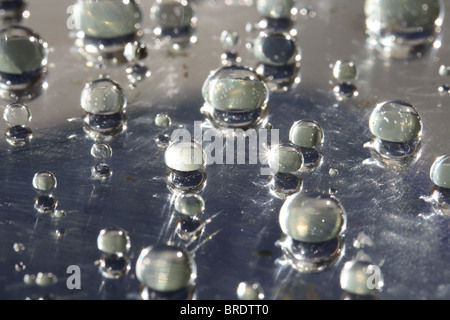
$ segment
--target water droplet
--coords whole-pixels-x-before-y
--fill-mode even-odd
[[[182,171],[173,170],[169,170],[166,176],[166,184],[170,191],[175,193],[178,192],[200,192],[204,187],[206,183],[207,177],[205,170],[198,170],[186,172]]]
[[[295,3],[294,0],[257,0],[256,5],[257,11],[262,15],[269,18],[278,19],[291,19],[291,11],[293,8]]]
[[[298,175],[293,174],[289,173],[276,173],[276,174],[269,176],[269,185],[271,193],[277,198],[281,199],[285,199],[289,196],[300,191],[302,186],[303,179]]]
[[[274,66],[283,66],[295,64],[296,62],[300,61],[300,50],[295,39],[286,33],[276,32],[261,32],[259,36],[256,39],[253,46],[253,55],[263,64]]]
[[[332,70],[333,76],[335,79],[343,81],[353,80],[356,79],[357,75],[357,70],[356,66],[353,61],[349,60],[338,60],[334,65]]]
[[[281,248],[283,254],[282,259],[278,259],[277,262],[283,265],[290,265],[293,269],[303,273],[312,273],[321,272],[335,265],[343,255],[344,249],[344,240],[339,236],[323,242],[311,243],[303,242],[295,240],[288,236],[285,235],[275,244]]]
[[[366,27],[366,31],[371,38],[376,42],[387,56],[395,58],[404,58],[415,56],[426,48],[431,46],[434,41],[443,21],[444,11],[439,0],[422,0],[410,2],[403,0],[389,1],[367,0],[365,3]],[[423,4],[427,4],[427,10],[424,10]]]
[[[58,200],[52,195],[39,195],[41,196],[37,196],[34,200],[34,207],[38,213],[47,214],[52,212],[56,209],[58,202]]]
[[[55,210],[53,214],[54,214],[54,217],[59,218],[65,217],[66,215],[66,211],[62,210]]]
[[[205,167],[206,163],[206,154],[203,148],[199,143],[192,141],[188,142],[186,141],[177,141],[170,144],[168,148],[166,149],[164,158],[165,160],[165,164],[171,169],[183,172],[187,172],[201,170]]]
[[[349,82],[344,82],[337,85],[333,87],[333,92],[335,96],[338,101],[342,101],[351,98],[358,96],[359,94],[357,87],[353,84]]]
[[[237,291],[237,296],[239,300],[260,300],[264,299],[264,294],[262,286],[258,283],[241,282],[238,286]]]
[[[57,277],[52,273],[45,273],[39,272],[36,277],[36,283],[39,287],[40,286],[44,287],[53,285],[57,283]]]
[[[348,292],[359,295],[372,295],[376,293],[383,285],[383,277],[378,266],[374,265],[370,262],[355,260],[345,263],[340,275],[340,284],[342,289]]]
[[[445,155],[438,157],[434,162],[430,170],[430,178],[433,183],[439,187],[446,188],[450,188],[450,156],[446,155]]]
[[[111,115],[123,111],[127,104],[127,100],[125,92],[118,83],[110,79],[103,78],[105,79],[100,79],[87,83],[84,88],[81,95],[81,106],[86,112],[98,115]]]
[[[155,118],[155,124],[160,127],[167,127],[171,126],[172,122],[170,117],[166,114],[157,114]]]
[[[227,52],[223,52],[220,57],[221,61],[221,64],[224,66],[231,66],[239,64],[241,61],[241,57],[240,57],[238,52],[234,51],[225,51]]]
[[[101,230],[97,238],[97,245],[98,249],[105,253],[112,254],[124,254],[129,250],[131,246],[130,239],[126,231],[122,229],[114,227],[106,228]]]
[[[284,234],[298,241],[312,243],[325,242],[338,236],[345,228],[346,216],[345,210],[337,199],[330,195],[318,193],[298,193],[287,198],[280,211],[279,218],[280,226]]]
[[[31,129],[25,126],[19,125],[15,125],[17,126],[10,127],[6,130],[5,134],[6,140],[11,146],[17,147],[26,145],[32,138],[33,137]]]
[[[441,93],[450,93],[450,86],[449,84],[446,84],[442,85],[438,87],[438,91]]]
[[[369,121],[369,127],[372,134],[381,139],[391,142],[406,142],[419,139],[422,131],[422,121],[420,116],[416,109],[411,105],[405,102],[396,100],[382,102],[376,106],[371,115]]]
[[[186,215],[191,216],[197,215],[205,210],[205,203],[201,195],[193,193],[188,193],[186,194],[180,194],[176,196],[174,203],[175,210],[179,213]]]
[[[426,201],[430,203],[434,211],[438,214],[444,216],[450,216],[450,189],[436,186],[434,186],[430,191],[428,197],[423,197]]]
[[[26,285],[35,285],[36,283],[36,276],[33,274],[25,274],[23,280]]]
[[[300,147],[303,156],[303,160],[304,162],[300,172],[305,172],[309,173],[314,171],[322,164],[323,160],[323,154],[320,149],[314,148]]]
[[[289,140],[294,144],[299,147],[309,148],[318,146],[323,143],[324,137],[323,130],[319,123],[313,120],[299,120],[292,125],[289,134]]]
[[[16,24],[20,22],[24,17],[26,4],[24,0],[6,0],[0,1],[0,18],[3,24]]]
[[[88,136],[94,140],[110,140],[114,136],[120,133],[126,129],[126,115],[122,112],[106,115],[99,115],[86,112],[83,116],[84,125],[83,129]]]
[[[143,59],[147,57],[148,51],[147,53],[147,48],[145,44],[139,41],[133,41],[135,42],[130,42],[126,44],[124,51],[124,56],[127,60],[129,62],[136,62]]]
[[[25,251],[25,245],[22,243],[14,243],[13,246],[13,250],[18,253],[23,253],[21,252]]]
[[[57,186],[57,181],[56,176],[52,173],[48,171],[40,171],[34,175],[32,182],[33,187],[37,190],[39,191],[43,191],[47,192],[52,190],[56,188]]]
[[[90,151],[91,156],[95,158],[96,159],[100,159],[104,160],[109,158],[112,157],[113,150],[112,149],[110,145],[104,142],[98,142],[93,144]]]
[[[113,172],[112,167],[107,164],[98,164],[93,167],[92,168],[91,172],[92,176],[93,179],[97,180],[101,180],[103,181],[108,179],[112,176]]]
[[[13,98],[16,99],[33,98],[40,93],[45,77],[48,53],[47,44],[41,37],[30,29],[22,26],[10,26],[0,31],[0,97],[8,100]],[[21,55],[16,53],[21,51]]]
[[[205,223],[201,220],[196,217],[185,216],[178,220],[176,228],[176,233],[178,237],[184,241],[192,242],[199,238],[203,232],[205,228]]]
[[[7,105],[4,111],[3,116],[4,120],[11,126],[15,126],[24,125],[28,123],[31,119],[32,117],[30,109],[25,104],[19,103],[14,103]]]
[[[161,244],[145,248],[141,253],[136,264],[136,273],[138,280],[151,289],[162,292],[168,292],[177,291],[192,285],[196,277],[196,265],[189,252],[180,247]]]
[[[140,28],[142,20],[142,13],[138,4],[133,0],[125,1],[78,1],[75,6],[73,14],[74,24],[78,29],[76,45],[80,48],[80,53],[89,61],[93,63],[110,63],[125,62],[128,60],[124,56],[124,49],[128,43],[132,43],[138,39],[140,35]]]
[[[121,278],[127,274],[131,268],[131,262],[126,256],[114,254],[109,254],[102,258],[100,261],[99,269],[103,277],[107,279],[117,279]]]
[[[212,72],[204,83],[202,90],[202,94],[205,101],[205,105],[203,109],[205,114],[211,121],[215,125],[219,127],[245,127],[260,124],[265,116],[267,103],[269,96],[269,90],[263,79],[254,71],[246,67],[235,66],[221,68]]]
[[[276,172],[283,173],[290,173],[298,171],[301,167],[303,163],[303,155],[298,147],[290,143],[282,143],[271,148],[268,155],[268,161],[270,168]]]
[[[450,75],[450,66],[442,65],[441,65],[439,69],[439,75],[443,77],[449,77]]]
[[[66,230],[64,229],[58,229],[56,230],[55,231],[55,235],[56,239],[59,239],[65,236],[66,232]]]
[[[227,49],[229,49],[237,45],[237,44],[239,40],[239,34],[235,31],[225,30],[221,32],[220,37],[220,41],[223,47]]]
[[[330,168],[329,173],[330,177],[337,177],[335,176],[339,175],[339,171],[338,170],[334,168]]]

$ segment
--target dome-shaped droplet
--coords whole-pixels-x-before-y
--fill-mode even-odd
[[[185,215],[192,216],[200,213],[205,210],[205,203],[203,199],[199,194],[192,193],[190,194],[181,194],[176,197],[174,205],[176,211],[180,213]]]
[[[313,120],[299,120],[292,125],[289,134],[289,140],[294,144],[299,147],[308,148],[315,147],[323,143],[324,135],[323,130],[319,123]]]
[[[432,166],[430,170],[430,178],[433,183],[440,187],[446,188],[450,188],[450,156],[446,155],[445,155],[436,159]]]
[[[283,233],[298,241],[312,243],[323,242],[337,237],[343,229],[345,225],[345,211],[338,200],[328,195],[317,193],[298,193],[287,198],[280,211],[279,222]]]
[[[365,5],[366,25],[369,36],[377,40],[382,46],[394,48],[397,47],[418,46],[430,43],[434,40],[435,34],[439,31],[438,27],[442,25],[444,14],[444,8],[441,7],[442,1],[438,0],[366,0]]]
[[[105,253],[112,254],[121,254],[126,253],[129,249],[131,245],[130,243],[130,239],[126,231],[119,228],[106,228],[101,230],[97,238],[97,245],[98,249]]]
[[[220,41],[223,47],[227,48],[231,48],[237,44],[239,40],[239,34],[235,31],[225,30],[221,32],[220,37]]]
[[[30,109],[25,105],[21,103],[13,103],[8,105],[7,105],[4,111],[3,116],[4,119],[9,125],[14,126],[19,125],[23,125],[27,123],[31,120],[32,115]]]
[[[87,36],[102,39],[123,37],[134,34],[139,30],[142,19],[142,13],[139,6],[134,0],[119,1],[78,0],[73,11],[74,24]]]
[[[53,285],[57,283],[57,276],[52,273],[47,273],[39,272],[36,277],[35,283],[39,286],[45,287]]]
[[[299,148],[289,143],[277,145],[272,147],[269,152],[268,157],[269,166],[276,172],[285,173],[289,173],[297,171],[301,168],[303,161],[303,156]]]
[[[221,68],[211,73],[204,83],[202,90],[202,94],[205,101],[205,107],[212,122],[220,127],[242,127],[252,125],[259,122],[263,117],[263,113],[266,108],[269,95],[269,91],[267,86],[261,76],[251,69],[240,66],[230,66]]]
[[[369,127],[372,134],[381,139],[391,142],[406,142],[418,139],[420,136],[422,129],[422,123],[420,115],[414,107],[406,102],[394,100],[395,101],[388,101],[378,104],[371,114],[369,121]]]
[[[155,118],[155,124],[160,127],[167,127],[171,125],[172,123],[171,118],[166,114],[157,114]]]
[[[48,171],[42,171],[35,174],[32,180],[32,184],[35,189],[41,191],[49,191],[57,187],[57,181],[56,176],[52,173]]]
[[[340,284],[342,289],[348,292],[359,295],[368,295],[376,293],[376,291],[381,289],[384,283],[382,274],[379,267],[375,265],[365,261],[354,260],[346,263],[343,268],[340,275]]]
[[[190,254],[184,249],[180,247],[161,244],[145,248],[141,253],[136,264],[136,275],[139,281],[151,289],[162,292],[168,292],[180,290],[192,285],[196,277],[196,265]]]
[[[11,75],[28,75],[32,78],[41,76],[41,70],[47,65],[48,45],[40,36],[28,28],[20,26],[11,26],[0,31],[0,73],[4,73],[10,76],[8,80],[12,83],[24,83],[29,81],[24,81],[17,77],[11,77]]]
[[[262,15],[269,18],[278,19],[285,19],[291,17],[291,11],[293,8],[295,3],[294,0],[257,0],[256,4],[258,12]]]
[[[93,144],[90,151],[91,156],[95,158],[96,159],[102,159],[102,160],[110,158],[112,155],[113,151],[110,145],[104,142],[98,142]]]
[[[239,300],[260,300],[264,298],[264,295],[262,287],[259,283],[240,282],[238,286],[237,291],[237,296]]]
[[[85,85],[81,95],[81,107],[86,111],[93,114],[102,115],[108,115],[120,112],[126,107],[127,101],[126,95],[124,91],[117,82],[109,79],[98,79]]]
[[[178,141],[170,144],[165,153],[165,162],[168,167],[174,170],[184,172],[188,172],[203,169],[206,163],[206,155],[204,150],[202,146],[198,143],[191,141]]]
[[[334,65],[332,70],[333,76],[335,79],[340,80],[346,80],[344,81],[356,79],[357,75],[357,70],[356,66],[354,62],[350,60],[338,60]]]
[[[156,0],[150,11],[150,16],[151,20],[161,28],[167,28],[169,29],[190,27],[192,24],[195,17],[194,11],[192,5],[190,1],[178,0]]]
[[[256,39],[253,46],[253,51],[254,55],[261,63],[274,66],[282,66],[294,64],[300,60],[299,49],[294,38],[286,33],[280,33],[276,32],[272,33],[268,33],[262,32]]]

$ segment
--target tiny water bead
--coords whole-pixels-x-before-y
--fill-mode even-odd
[[[271,194],[280,199],[285,199],[289,196],[300,191],[302,186],[303,179],[299,175],[288,173],[282,173],[278,172],[279,173],[269,176],[269,186]]]
[[[282,143],[271,148],[269,152],[268,159],[269,164],[270,168],[276,172],[283,173],[290,173],[298,171],[301,167],[303,163],[303,156],[299,148],[294,145],[290,143]]]
[[[371,114],[369,121],[369,127],[372,134],[381,139],[391,142],[406,142],[419,139],[422,131],[422,121],[420,115],[414,107],[408,103],[397,100],[391,100],[378,104]]]
[[[295,145],[299,147],[308,148],[314,147],[318,146],[323,143],[324,137],[323,129],[319,123],[313,120],[299,120],[292,125],[290,129],[289,136],[289,140]]]
[[[35,189],[39,191],[50,191],[56,188],[57,186],[57,181],[56,177],[52,172],[46,171],[41,171],[37,173],[36,173],[33,178],[32,180],[32,184]]]
[[[378,266],[366,261],[354,260],[345,263],[340,275],[340,284],[342,289],[348,292],[359,295],[372,295],[377,293],[382,287],[384,283],[382,275]]]
[[[53,285],[57,283],[57,276],[52,273],[47,273],[39,272],[36,277],[35,281],[38,286],[40,286],[44,287]]]
[[[157,245],[148,247],[142,250],[136,264],[136,275],[139,281],[151,289],[162,292],[170,292],[180,290],[192,285],[196,277],[196,265],[189,252],[180,247],[159,244]]]
[[[93,144],[90,151],[91,156],[95,158],[96,159],[100,159],[104,160],[109,158],[112,157],[113,151],[110,145],[104,142],[98,142]]]
[[[170,117],[166,114],[157,114],[155,118],[155,124],[159,127],[167,127],[171,126],[172,122]]]
[[[354,80],[357,76],[357,70],[356,66],[354,62],[350,60],[338,60],[334,65],[332,71],[334,79],[347,81],[350,80]]]
[[[192,141],[177,141],[170,144],[166,150],[164,158],[165,160],[165,164],[171,169],[182,172],[188,172],[200,170],[204,168],[206,164],[206,154],[203,148],[199,143]]]
[[[98,115],[110,115],[124,110],[127,104],[127,100],[125,92],[117,82],[109,79],[100,79],[87,83],[84,88],[81,95],[81,106],[86,112]]]
[[[97,238],[97,245],[98,249],[105,253],[112,254],[122,254],[126,252],[130,249],[131,245],[129,236],[128,236],[127,232],[122,229],[114,227],[106,228],[101,230]]]
[[[295,38],[286,33],[276,32],[262,32],[256,39],[253,46],[253,53],[257,60],[264,64],[274,66],[282,66],[291,65],[299,61],[300,61],[300,54],[298,45],[296,43]]]
[[[177,32],[182,32],[183,29],[192,27],[195,22],[195,14],[194,9],[192,5],[189,1],[181,0],[156,0],[156,1],[150,10],[150,19],[161,29],[161,33],[164,34],[170,30],[175,33]]]
[[[220,37],[220,41],[223,47],[228,49],[233,47],[236,46],[239,40],[239,34],[235,31],[225,30],[221,32]]]
[[[446,155],[442,155],[444,156],[441,156],[436,159],[431,167],[430,172],[430,178],[433,183],[439,187],[446,188],[450,188],[450,156]]]
[[[73,14],[74,24],[83,32],[86,37],[90,37],[98,39],[111,39],[133,35],[139,30],[142,19],[142,13],[139,6],[136,4],[135,0],[119,1],[78,0],[74,8]]]
[[[441,65],[439,69],[439,75],[443,77],[449,77],[450,75],[450,66],[442,65]]]
[[[240,282],[237,288],[237,296],[239,300],[260,300],[264,299],[264,294],[262,286],[258,283]]]
[[[346,218],[346,214],[344,209],[338,200],[330,195],[318,193],[298,193],[287,198],[280,211],[279,218],[279,222],[283,233],[298,241],[312,243],[324,242],[336,237],[342,232],[345,227]]]
[[[123,54],[127,61],[128,62],[132,63],[133,62],[137,62],[147,57],[148,53],[147,46],[143,43],[139,41],[133,41],[135,42],[130,42],[126,44]]]
[[[204,111],[212,123],[220,127],[244,127],[254,125],[260,123],[264,115],[269,97],[269,91],[267,86],[261,76],[251,69],[243,66],[229,66],[218,69],[212,72],[203,84],[202,93],[205,102]]]
[[[294,0],[257,0],[256,4],[257,10],[260,14],[266,17],[274,19],[289,19],[291,16],[291,12],[294,6],[295,2]]]
[[[52,212],[56,209],[58,202],[57,198],[56,198],[52,195],[39,195],[41,196],[37,196],[34,200],[34,207],[38,213],[47,214]]]
[[[191,216],[197,215],[205,210],[205,203],[203,198],[201,195],[193,193],[186,194],[181,194],[176,196],[174,204],[175,210],[179,213],[184,215]]]
[[[6,106],[3,115],[4,120],[11,126],[24,125],[30,121],[32,117],[31,111],[30,110],[28,106],[22,103],[13,103]]]
[[[403,58],[414,52],[418,48],[430,45],[434,40],[436,35],[440,30],[444,16],[443,2],[439,0],[370,0],[366,0],[365,4],[366,28],[368,35],[382,46],[383,50],[387,50],[391,56],[396,57]]]
[[[114,254],[108,254],[100,260],[99,270],[103,277],[107,279],[113,279],[111,280],[119,279],[123,277],[128,273],[131,268],[131,263],[128,257],[122,255]]]
[[[344,254],[344,239],[339,236],[323,242],[313,243],[302,242],[293,239],[289,236],[283,235],[283,237],[275,243],[282,251],[283,257],[276,261],[282,265],[288,265],[298,272],[305,273],[314,273],[321,272],[331,267],[337,263]]]
[[[13,244],[13,250],[18,253],[23,253],[21,252],[25,251],[25,245],[23,243],[19,243],[17,242]]]

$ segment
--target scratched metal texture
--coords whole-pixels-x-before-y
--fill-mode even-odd
[[[203,194],[206,204],[203,220],[213,217],[201,238],[189,248],[194,251],[198,274],[195,292],[197,299],[236,299],[236,288],[240,281],[257,281],[263,286],[266,299],[341,299],[344,293],[339,284],[339,275],[344,263],[355,257],[361,250],[381,267],[386,282],[379,299],[450,299],[450,283],[449,218],[434,214],[430,205],[419,197],[428,195],[433,185],[429,179],[429,168],[437,156],[449,153],[449,95],[441,95],[436,88],[447,81],[438,75],[439,65],[450,63],[450,19],[444,21],[440,48],[432,48],[423,58],[408,60],[386,60],[366,43],[363,0],[318,0],[298,2],[299,8],[309,7],[317,14],[313,17],[298,15],[295,22],[302,53],[301,83],[286,93],[272,94],[269,103],[269,117],[273,127],[280,130],[280,138],[287,140],[290,126],[296,120],[307,118],[317,120],[324,127],[323,163],[315,172],[303,174],[303,190],[327,191],[332,188],[348,213],[344,254],[335,266],[320,273],[306,275],[274,262],[282,253],[274,244],[281,236],[278,214],[283,201],[270,196],[266,176],[260,176],[261,165],[211,165],[207,167],[208,182]],[[48,88],[40,97],[28,103],[34,117],[30,125],[35,136],[27,147],[13,148],[0,139],[0,299],[14,299],[50,295],[58,299],[134,299],[138,297],[139,283],[135,276],[135,263],[142,248],[170,240],[177,218],[164,179],[167,169],[163,160],[164,150],[155,144],[155,137],[181,126],[191,130],[195,121],[204,120],[199,110],[202,104],[201,87],[210,71],[220,66],[220,32],[225,29],[238,31],[241,38],[238,48],[244,65],[256,66],[255,60],[245,46],[256,34],[246,32],[245,24],[261,20],[252,1],[197,1],[198,42],[177,55],[151,48],[143,63],[151,70],[152,76],[131,89],[125,74],[126,65],[104,69],[90,68],[73,47],[74,40],[66,26],[71,0],[29,0],[30,17],[22,22],[43,36],[50,46]],[[111,141],[113,156],[108,162],[115,172],[108,182],[100,183],[90,179],[90,168],[96,163],[89,154],[93,141],[84,135],[81,122],[80,93],[85,83],[97,78],[101,74],[108,75],[126,88],[129,100],[127,131]],[[422,147],[419,159],[403,172],[363,163],[371,154],[363,146],[370,138],[368,118],[375,104],[387,99],[403,99],[416,106],[424,121]],[[107,226],[118,226],[129,232],[132,246],[127,255],[131,261],[131,271],[119,280],[103,280],[95,262],[102,256],[96,245],[97,232]],[[33,209],[33,199],[37,194],[31,183],[34,172],[48,170],[56,175],[59,184],[54,194],[59,200],[59,208],[67,211],[65,218],[56,219],[49,215],[37,215]],[[360,96],[338,103],[332,93],[330,63],[350,57],[359,67],[359,77],[355,82]],[[23,281],[24,273],[53,272],[60,281],[51,287],[28,286]],[[68,265],[78,265],[81,269],[81,290],[68,290],[66,286]],[[174,122],[171,128],[163,130],[155,126],[153,119],[160,112],[167,112]],[[361,232],[370,237],[375,245],[359,249],[352,243]],[[144,30],[150,30],[149,9],[153,1],[142,0]],[[27,249],[21,253],[13,252],[15,242],[23,243]],[[57,229],[66,229],[65,236],[59,239],[54,236]],[[26,270],[16,271],[15,265],[23,262]],[[329,176],[330,167],[338,170],[338,176]],[[6,131],[6,122],[0,121],[0,131]]]

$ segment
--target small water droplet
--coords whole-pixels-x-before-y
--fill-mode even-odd
[[[25,251],[25,245],[22,243],[17,242],[13,244],[13,250],[18,253],[23,253],[21,252]]]
[[[101,163],[103,164],[98,164],[92,167],[91,172],[93,180],[94,179],[103,181],[108,179],[112,176],[113,172],[112,167],[107,164]]]
[[[441,65],[439,69],[439,75],[443,77],[449,77],[450,75],[450,66],[442,65]]]
[[[174,207],[177,212],[184,215],[193,216],[199,214],[205,210],[205,203],[203,198],[199,194],[191,193],[184,193],[182,194],[176,195],[174,203]]]
[[[127,100],[125,92],[118,83],[110,79],[104,78],[87,83],[84,88],[81,95],[81,106],[86,112],[98,115],[111,115],[122,111],[126,108]]]
[[[110,145],[104,142],[98,142],[93,144],[90,151],[91,156],[97,159],[105,160],[111,157],[112,157],[113,151]]]
[[[302,167],[303,161],[303,156],[300,149],[296,146],[290,143],[283,143],[278,145],[271,147],[268,155],[268,162],[270,167],[274,172],[285,173],[292,173],[298,171]]]
[[[257,0],[256,5],[257,11],[262,15],[269,18],[276,19],[291,19],[291,11],[294,7],[295,3],[294,0]]]
[[[358,96],[359,94],[357,87],[353,84],[349,82],[344,82],[337,85],[333,88],[333,92],[335,96],[338,101],[342,101],[351,98]]]
[[[54,217],[59,218],[65,217],[66,215],[66,211],[62,210],[55,210],[54,213]]]
[[[203,232],[205,228],[205,223],[197,217],[183,217],[178,220],[176,228],[176,233],[178,237],[184,241],[188,242],[192,242],[199,238]]]
[[[155,124],[160,127],[167,127],[171,126],[172,122],[170,117],[168,116],[170,115],[159,113],[161,114],[157,114],[155,118]]]
[[[64,237],[66,234],[66,230],[64,229],[58,229],[56,230],[55,231],[55,235],[56,239],[60,239]]]
[[[438,91],[441,93],[450,93],[450,86],[449,84],[446,84],[442,85],[438,87]]]
[[[39,191],[49,192],[57,187],[57,181],[56,177],[52,172],[46,171],[40,171],[35,174],[32,180],[32,184],[35,189]]]
[[[339,171],[338,170],[334,168],[330,168],[329,173],[330,177],[337,177],[335,176],[339,175]]]
[[[57,283],[57,276],[52,273],[47,273],[39,272],[36,277],[36,284],[39,286],[45,287],[53,285]]]
[[[32,138],[33,137],[32,130],[29,128],[25,126],[20,125],[16,125],[8,128],[5,133],[6,140],[11,146],[18,147],[26,145]]]
[[[142,64],[135,64],[131,66],[126,68],[126,73],[129,80],[132,84],[135,84],[142,81],[147,78],[151,77],[151,72],[148,68],[148,67]]]
[[[356,79],[357,75],[357,70],[356,66],[354,62],[350,60],[338,60],[334,65],[332,70],[333,76],[336,80],[345,81],[353,80]]]
[[[369,262],[357,260],[353,260],[345,263],[340,275],[340,283],[342,289],[348,292],[359,295],[374,295],[383,287],[384,281],[379,267]]]
[[[171,292],[180,290],[192,285],[196,277],[196,265],[189,252],[180,247],[161,244],[145,248],[141,253],[136,264],[136,273],[138,280],[151,289],[160,292]]]
[[[98,249],[105,253],[110,254],[124,254],[129,250],[131,246],[130,239],[126,231],[120,228],[115,227],[106,228],[101,230],[97,238],[97,245]]]
[[[264,299],[264,294],[262,286],[258,283],[241,282],[238,286],[237,291],[237,296],[239,300],[260,300]]]
[[[4,120],[11,126],[15,126],[24,125],[31,121],[32,116],[29,107],[22,103],[13,103],[6,106],[3,115]]]
[[[293,174],[289,173],[276,173],[276,174],[269,176],[269,187],[272,194],[277,198],[281,199],[285,199],[289,196],[293,194],[301,191],[303,179],[298,175]]]
[[[39,195],[41,196],[37,196],[34,200],[34,207],[38,213],[47,214],[52,212],[56,209],[58,202],[58,200],[52,195]]]
[[[167,134],[160,134],[162,135],[158,135],[158,136],[155,140],[156,143],[158,147],[163,148],[167,148],[169,145],[171,141],[171,136]]]
[[[229,49],[237,45],[239,40],[239,33],[235,31],[225,30],[221,32],[220,37],[220,41],[223,47],[227,49]]]
[[[32,274],[25,274],[23,280],[23,282],[27,285],[35,285],[36,283],[36,275]]]
[[[292,125],[289,134],[289,139],[291,142],[299,147],[308,148],[316,147],[323,143],[324,137],[323,130],[319,123],[313,120],[299,120]]]

